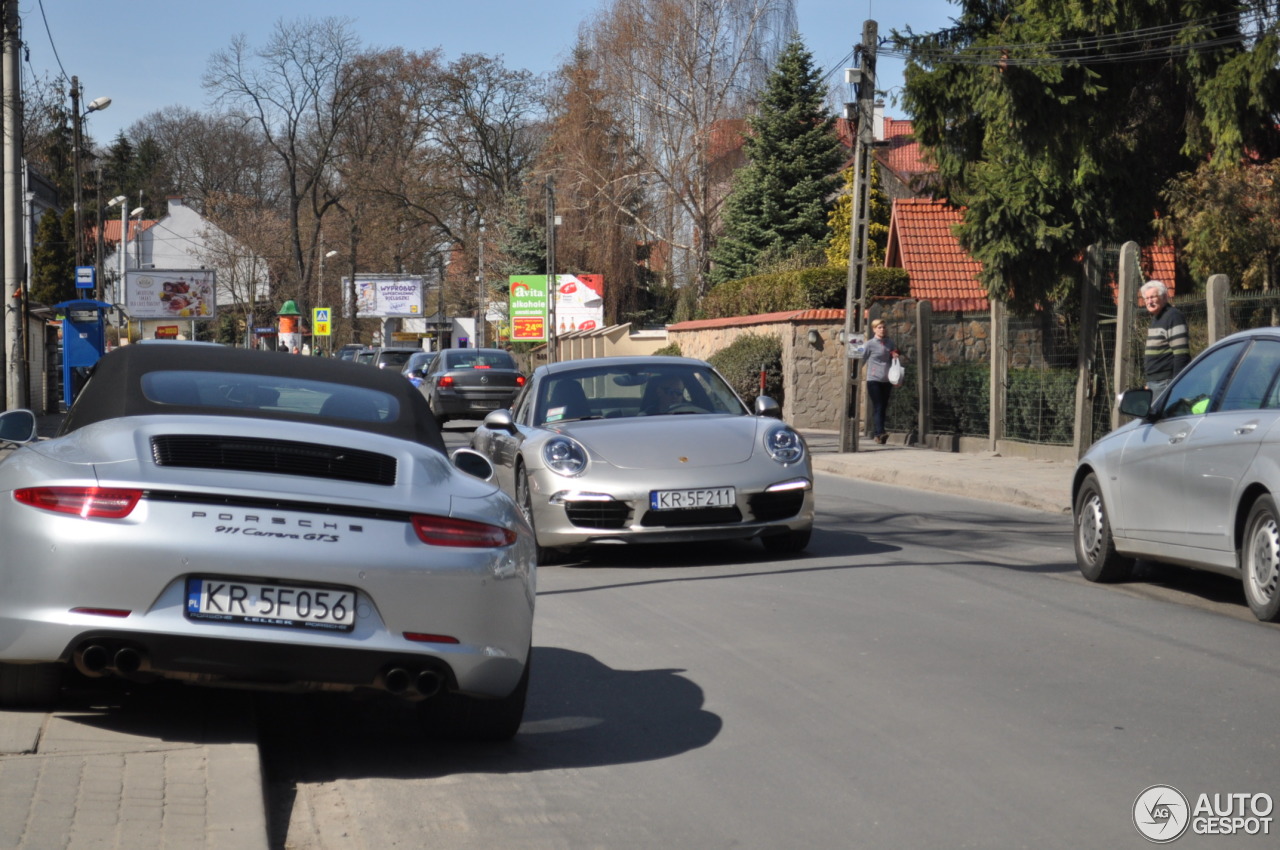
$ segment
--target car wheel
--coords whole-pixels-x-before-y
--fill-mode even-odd
[[[429,396],[429,408],[436,421],[438,426],[442,427],[448,421],[448,417],[441,412],[434,396]]]
[[[42,664],[14,664],[0,663],[0,708],[40,708],[52,706],[58,700],[63,680],[64,666],[56,663]]]
[[[453,693],[441,693],[419,703],[417,707],[419,721],[426,735],[435,739],[492,742],[506,741],[515,736],[522,722],[527,696],[532,650],[525,663],[522,675],[514,690],[508,696],[498,699],[484,699]]]
[[[520,463],[517,467],[515,491],[516,501],[527,521],[534,533],[536,552],[536,561],[538,566],[550,565],[556,561],[559,550],[542,546],[537,543],[537,531],[532,506],[532,495],[527,473],[524,466]]]
[[[1280,528],[1278,524],[1276,502],[1269,496],[1262,496],[1254,504],[1249,513],[1241,558],[1242,580],[1246,598],[1251,610],[1260,621],[1269,622],[1280,620]]]
[[[806,548],[810,541],[812,529],[808,528],[801,530],[794,530],[779,534],[763,537],[761,541],[766,551],[775,554],[791,554],[801,552]]]
[[[1115,582],[1127,580],[1132,576],[1134,559],[1119,554],[1115,549],[1107,511],[1096,476],[1091,473],[1082,484],[1075,503],[1075,550],[1079,569],[1085,578],[1094,582]]]

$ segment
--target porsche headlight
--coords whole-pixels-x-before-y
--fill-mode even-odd
[[[805,454],[805,447],[802,439],[798,433],[789,427],[780,427],[767,432],[765,439],[765,446],[771,458],[776,462],[786,465],[796,463],[802,460]]]
[[[567,437],[559,436],[549,440],[544,446],[542,451],[544,463],[552,471],[564,476],[576,476],[586,469],[587,461],[587,454],[582,445]]]

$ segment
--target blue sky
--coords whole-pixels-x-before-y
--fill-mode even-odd
[[[201,81],[210,56],[242,33],[255,48],[265,43],[278,19],[348,17],[364,46],[420,50],[441,49],[447,60],[472,52],[502,56],[506,66],[540,73],[552,71],[566,58],[582,22],[603,7],[604,0],[367,0],[362,4],[329,0],[222,0],[201,3],[188,0],[137,0],[112,4],[94,0],[18,0],[28,58],[23,75],[80,77],[85,103],[104,95],[113,98],[110,108],[87,117],[85,130],[98,144],[107,145],[117,134],[152,112],[178,103],[199,111],[209,107]],[[959,7],[946,0],[797,0],[800,31],[818,67],[844,67],[866,19],[876,20],[882,37],[893,28],[929,32],[949,26]],[[877,64],[880,89],[901,84],[901,61],[884,56]],[[890,105],[885,114],[905,118]]]

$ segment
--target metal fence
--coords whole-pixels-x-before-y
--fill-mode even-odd
[[[998,432],[1007,440],[1066,447],[1075,443],[1077,391],[1082,334],[1079,306],[1066,306],[1027,317],[1008,317],[1002,340],[1006,367],[1001,388],[1004,401]],[[926,433],[981,438],[991,436],[991,366],[992,322],[990,313],[938,312],[929,316],[929,382],[924,391],[930,395]],[[1092,410],[1084,446],[1108,432],[1117,393],[1129,387],[1115,387],[1118,360],[1127,360],[1130,383],[1141,385],[1148,314],[1143,309],[1119,310],[1115,302],[1121,250],[1117,247],[1099,251],[1103,271],[1094,285],[1098,287],[1093,303],[1099,304],[1093,334],[1092,368],[1083,388]],[[888,334],[904,353],[905,382],[892,393],[886,424],[892,432],[911,434],[918,430],[921,388],[917,379],[921,353],[914,350],[916,337],[914,302],[873,302],[870,313],[886,320]],[[1227,332],[1262,326],[1280,326],[1280,291],[1230,293],[1226,298]],[[1193,358],[1210,343],[1210,307],[1203,293],[1177,295],[1175,303],[1187,319]],[[1125,351],[1117,351],[1119,317],[1129,322]],[[1138,268],[1128,280],[1145,280]]]

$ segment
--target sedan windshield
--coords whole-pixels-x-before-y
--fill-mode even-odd
[[[586,368],[569,372],[558,372],[544,378],[539,387],[535,417],[539,424],[573,420],[668,415],[708,414],[748,415],[747,409],[733,391],[717,373],[708,368],[676,364],[668,365],[646,365],[635,367]]]

